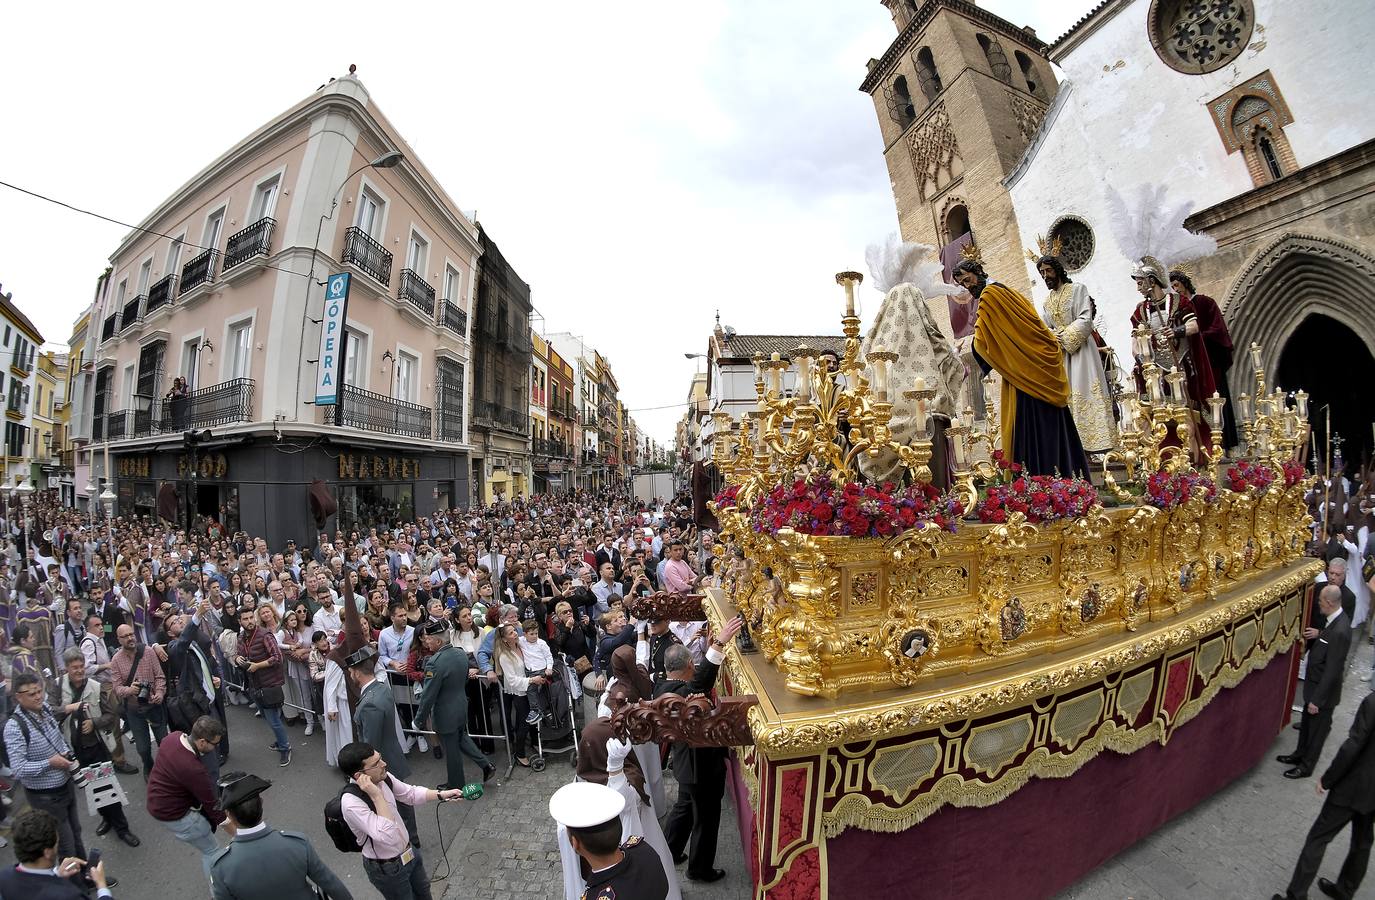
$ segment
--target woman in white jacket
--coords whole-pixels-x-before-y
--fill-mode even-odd
[[[502,686],[502,694],[512,755],[520,766],[529,767],[530,763],[526,751],[527,740],[533,742],[538,724],[526,724],[529,708],[527,696],[530,680],[525,674],[525,662],[520,646],[520,632],[515,625],[502,624],[494,645],[493,666]]]

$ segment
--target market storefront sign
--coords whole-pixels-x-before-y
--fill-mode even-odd
[[[177,475],[182,478],[191,477],[193,473],[204,479],[225,477],[228,469],[226,456],[222,453],[206,454],[195,457],[189,454],[179,456],[177,462]]]
[[[359,454],[340,454],[338,458],[338,480],[400,480],[419,478],[419,460],[402,458],[394,456],[382,456]]]
[[[123,457],[118,460],[117,467],[117,473],[119,477],[140,477],[145,478],[150,477],[151,467],[151,456],[136,456],[134,457]]]

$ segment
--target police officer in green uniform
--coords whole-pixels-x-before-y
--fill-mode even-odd
[[[322,861],[305,835],[298,832],[272,829],[264,822],[261,795],[272,784],[254,775],[235,772],[224,775],[219,782],[220,804],[235,835],[233,841],[214,856],[210,864],[212,897],[216,900],[245,900],[270,897],[274,900],[319,900],[312,885],[318,886],[330,900],[352,900],[352,895],[344,884]]]
[[[423,687],[414,726],[418,730],[424,730],[425,722],[433,717],[433,728],[444,751],[448,780],[441,788],[461,788],[466,784],[461,754],[466,755],[480,766],[485,783],[496,771],[496,767],[478,748],[467,731],[467,682],[469,678],[469,663],[466,651],[450,643],[448,622],[441,620],[423,625],[420,637],[430,655],[425,661]]]
[[[622,824],[620,816],[625,804],[625,797],[618,790],[592,782],[575,782],[560,788],[551,798],[549,805],[551,816],[566,829],[569,843],[580,858],[581,875],[586,886],[581,896],[585,900],[665,900],[668,894],[668,878],[658,853],[637,835],[621,842]]]

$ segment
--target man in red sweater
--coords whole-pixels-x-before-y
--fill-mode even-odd
[[[215,790],[201,757],[216,751],[216,746],[225,734],[224,725],[212,716],[202,716],[195,721],[189,734],[173,730],[160,742],[156,759],[147,787],[147,810],[151,817],[160,822],[178,839],[201,850],[203,870],[209,883],[211,858],[219,848],[213,833],[216,828],[225,822],[225,816],[218,806]],[[232,825],[225,824],[226,830],[232,830]]]

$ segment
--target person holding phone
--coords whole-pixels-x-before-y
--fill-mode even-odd
[[[78,900],[89,896],[84,882],[87,877],[95,885],[97,897],[105,900],[112,897],[110,888],[117,882],[107,877],[97,851],[93,850],[89,858],[68,857],[59,861],[57,820],[41,809],[28,809],[16,816],[12,832],[18,866],[0,869],[0,896],[23,897],[29,900]]]

